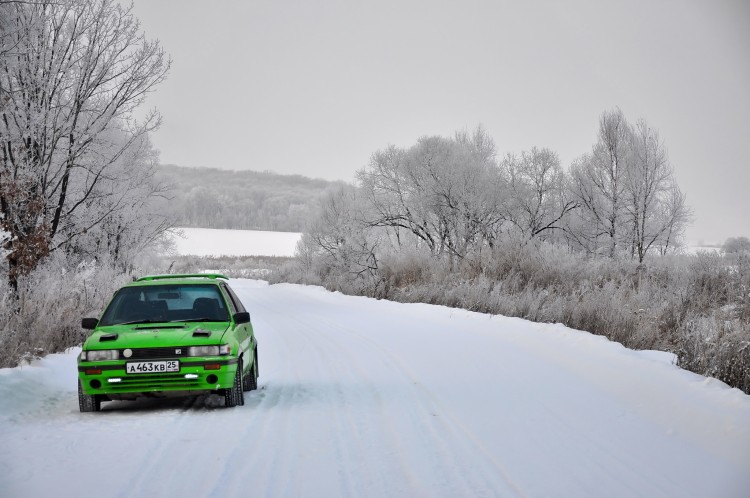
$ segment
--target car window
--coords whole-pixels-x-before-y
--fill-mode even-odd
[[[99,324],[103,326],[137,322],[202,321],[229,321],[229,315],[225,301],[217,286],[213,284],[165,284],[161,285],[126,287],[119,290],[103,314]]]
[[[222,286],[225,290],[229,297],[234,309],[238,312],[245,312],[246,310],[241,302],[229,285],[223,283]]]

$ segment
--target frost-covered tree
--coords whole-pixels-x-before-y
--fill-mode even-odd
[[[598,250],[603,239],[608,254],[612,258],[617,253],[618,243],[628,239],[623,237],[622,228],[626,212],[625,204],[626,173],[630,156],[630,145],[632,130],[620,108],[611,111],[604,112],[600,118],[597,142],[594,146],[592,152],[579,160],[571,169],[571,195],[584,211],[584,222],[579,227],[584,231],[579,234],[579,238],[586,241],[588,246]]]
[[[542,237],[554,230],[562,227],[563,218],[571,211],[577,207],[577,203],[570,198],[566,186],[567,180],[561,166],[557,154],[549,149],[533,147],[530,151],[523,151],[520,156],[509,154],[502,161],[500,167],[509,188],[508,211],[507,217],[516,228],[527,238]]]
[[[123,272],[131,271],[133,263],[141,252],[159,242],[165,232],[174,222],[164,207],[171,195],[166,185],[154,179],[158,157],[147,136],[142,136],[130,145],[108,169],[107,175],[99,181],[85,201],[84,216],[92,227],[81,234],[62,228],[59,233],[61,240],[55,248],[65,251],[71,261],[99,259],[103,253],[117,269]],[[111,138],[117,143],[128,139],[124,133],[117,133]],[[84,219],[73,219],[73,226],[85,223]],[[68,233],[68,239],[61,238]]]
[[[641,119],[633,131],[630,144],[631,157],[626,174],[626,207],[632,241],[631,252],[642,263],[646,255],[653,247],[667,248],[675,243],[675,235],[680,233],[689,216],[684,200],[684,196],[677,186],[665,147],[657,132]]]
[[[590,252],[603,251],[611,257],[626,253],[642,262],[650,250],[657,249],[663,252],[675,246],[691,216],[683,194],[678,187],[663,143],[657,131],[641,120],[634,127],[629,124],[621,111],[617,110],[603,113],[600,122],[598,139],[591,153],[583,156],[570,167],[570,193],[581,208],[571,219],[568,228],[569,237]]]
[[[658,207],[659,217],[666,228],[654,245],[662,256],[683,246],[686,227],[693,221],[693,214],[692,209],[686,204],[686,196],[679,188],[675,182],[664,195]]]
[[[0,37],[0,177],[0,222],[8,237],[4,244],[7,254],[9,282],[15,288],[19,276],[29,272],[51,251],[69,248],[75,241],[111,219],[110,214],[123,206],[122,189],[113,186],[117,177],[113,172],[139,144],[147,132],[159,124],[159,114],[153,111],[136,121],[133,111],[143,103],[147,94],[164,79],[170,64],[159,44],[145,39],[131,10],[112,0],[60,0],[56,1],[18,2],[4,5]]]
[[[377,249],[380,243],[378,230],[367,226],[365,210],[367,209],[360,197],[361,191],[352,186],[342,186],[326,195],[320,207],[317,217],[311,223],[298,245],[297,252],[306,272],[317,274],[319,278],[337,282],[337,287],[356,285],[358,292],[374,292],[379,282]]]
[[[370,202],[372,218],[368,221],[372,227],[384,227],[392,231],[399,244],[401,231],[409,232],[434,255],[448,254],[462,259],[471,248],[486,242],[492,243],[502,224],[502,211],[499,207],[501,182],[494,159],[494,145],[480,128],[472,137],[460,134],[454,139],[434,136],[420,138],[416,144],[407,150],[392,146],[373,155],[368,166],[357,174],[365,198]]]

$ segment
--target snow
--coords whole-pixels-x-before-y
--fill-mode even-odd
[[[642,357],[650,359],[653,361],[661,362],[670,365],[677,365],[677,355],[673,353],[655,350],[643,350],[638,352]]]
[[[171,237],[174,242],[177,255],[212,256],[279,256],[290,257],[294,256],[297,243],[301,237],[301,233],[246,230],[196,228],[178,228],[176,234]],[[683,250],[684,254],[694,255],[700,252],[719,253],[721,244],[709,245],[702,245],[696,242],[687,245]]]
[[[178,255],[211,256],[280,256],[289,257],[294,256],[296,245],[301,237],[301,233],[287,232],[277,232],[246,230],[214,229],[200,228],[178,228],[178,233],[172,237]]]
[[[250,311],[259,342],[260,389],[246,394],[246,405],[224,410],[218,397],[105,403],[102,413],[78,413],[75,377],[75,350],[14,369],[0,370],[0,494],[4,497],[68,496],[91,497],[191,496],[428,497],[484,496],[573,497],[750,497],[750,397],[717,381],[680,370],[666,354],[632,351],[603,338],[564,327],[423,304],[403,304],[327,292],[320,288],[232,279],[231,284]]]
[[[709,244],[697,242],[688,242],[686,246],[683,249],[683,253],[689,255],[696,255],[699,253],[714,253],[721,254],[722,243],[709,243]]]

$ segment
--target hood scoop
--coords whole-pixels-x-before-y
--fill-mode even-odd
[[[197,329],[193,332],[192,336],[195,337],[209,337],[212,333],[211,331],[203,329]]]
[[[100,336],[99,341],[100,342],[114,341],[118,338],[118,334],[105,334]]]
[[[162,329],[173,329],[184,328],[184,325],[173,325],[155,324],[151,325],[145,324],[140,326],[134,327],[135,330],[139,330]]]

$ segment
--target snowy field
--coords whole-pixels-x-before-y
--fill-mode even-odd
[[[282,256],[289,257],[294,256],[296,245],[301,237],[301,233],[218,229],[194,228],[178,228],[179,234],[172,237],[178,255],[213,256]]]
[[[327,292],[320,288],[242,280],[230,281],[251,313],[259,342],[260,390],[247,393],[245,406],[223,409],[218,397],[166,401],[110,402],[101,413],[79,414],[76,395],[75,350],[21,368],[0,370],[0,495],[4,497],[133,497],[154,496],[221,497],[517,497],[750,497],[750,397],[719,382],[678,369],[669,354],[631,351],[600,337],[554,325],[421,304],[401,304]]]
[[[721,254],[721,244],[703,245],[696,243],[688,243],[684,248],[682,252],[689,255],[695,255],[700,252],[707,253],[714,253]]]
[[[290,257],[294,256],[296,245],[301,237],[302,233],[222,229],[192,228],[178,228],[178,234],[171,236],[174,242],[177,255],[212,256],[279,256]],[[691,242],[681,252],[685,254],[696,254],[700,252],[720,252],[720,244],[712,245],[701,245],[696,242]]]

